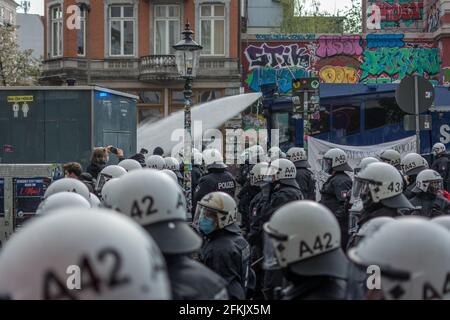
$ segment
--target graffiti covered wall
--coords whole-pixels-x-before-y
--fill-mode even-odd
[[[384,30],[389,29],[394,29],[398,31],[400,29],[415,29],[422,30],[424,25],[424,0],[367,0],[367,15],[368,27],[373,26],[368,29],[380,29]]]
[[[292,79],[317,74],[323,83],[391,83],[402,79],[406,76],[417,73],[437,83],[440,79],[441,65],[442,61],[437,47],[432,42],[410,42],[405,40],[403,34],[369,34],[364,40],[360,35],[338,36],[319,36],[314,40],[273,42],[257,40],[243,45],[243,52],[244,84],[249,91],[259,91],[260,86],[265,84],[278,83],[279,90],[284,93],[290,91]]]

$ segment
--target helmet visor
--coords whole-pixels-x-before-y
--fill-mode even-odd
[[[327,173],[328,173],[332,171],[332,159],[327,158],[323,158],[321,161],[322,172],[323,171]]]
[[[279,259],[284,256],[284,251],[287,247],[287,243],[288,237],[274,233],[270,232],[270,227],[266,225],[265,229],[263,243],[263,254],[264,258],[263,263],[263,270],[277,270],[281,268],[279,263]]]
[[[361,199],[360,200],[364,201],[370,198],[370,182],[366,180],[355,178],[354,186],[355,190],[354,191],[352,187],[352,195],[356,201],[357,200]]]
[[[227,214],[227,213],[221,210],[211,208],[201,205],[203,204],[197,203],[197,205],[192,225],[197,230],[199,230],[199,221],[204,217],[210,217],[208,218],[217,217],[219,213],[220,214]]]
[[[444,188],[443,184],[443,180],[434,180],[428,182],[428,190],[426,190],[430,193],[436,194],[442,191]]]

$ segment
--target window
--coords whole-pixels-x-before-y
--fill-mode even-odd
[[[63,41],[62,36],[63,38],[63,16],[62,9],[60,5],[50,8],[50,27],[51,31],[50,44],[50,53],[51,57],[55,57],[62,56]]]
[[[294,142],[295,133],[295,129],[291,120],[290,122],[290,117],[291,115],[287,112],[277,112],[272,114],[272,129],[278,129],[279,135],[279,144],[285,144],[290,142]]]
[[[0,23],[3,23],[5,19],[5,9],[2,7],[0,7]]]
[[[162,103],[161,100],[161,91],[143,91],[139,93],[140,101],[140,103],[158,105]]]
[[[138,107],[138,124],[140,125],[152,123],[160,120],[164,117],[163,108],[161,107]]]
[[[195,98],[193,99],[194,103],[199,103],[197,104],[208,102],[213,100],[218,99],[222,97],[222,91],[220,90],[205,90],[201,91],[198,91],[194,92]]]
[[[365,130],[373,129],[385,126],[385,125],[394,124],[401,122],[405,113],[400,109],[396,103],[395,98],[383,98],[376,100],[370,100],[365,102]]]
[[[135,54],[134,46],[135,40],[135,29],[134,6],[111,6],[109,12],[109,28],[110,32],[109,51],[111,56],[131,56]]]
[[[155,5],[154,10],[154,30],[155,48],[154,52],[158,55],[163,55],[174,54],[174,49],[171,47],[180,40],[180,7],[177,5]]]
[[[203,48],[202,53],[208,55],[225,55],[225,5],[201,5],[200,8],[200,41]]]
[[[86,52],[85,53],[86,43],[86,14],[85,10],[80,10],[80,28],[77,32],[77,54],[80,56],[85,56]]]
[[[343,105],[337,105],[333,106],[332,113],[332,129],[335,130],[340,131],[344,136],[358,133],[360,130],[360,108],[359,104],[347,104]]]

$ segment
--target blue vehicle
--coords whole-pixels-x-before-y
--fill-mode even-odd
[[[399,84],[320,84],[320,120],[310,120],[310,136],[338,144],[360,146],[378,144],[408,137],[416,133],[412,131],[405,131],[403,125],[403,118],[405,114],[398,106],[395,99],[395,90]],[[264,96],[263,103],[268,129],[280,129],[280,146],[284,151],[293,146],[303,146],[303,119],[293,113],[292,97],[273,95],[273,88],[262,88]],[[421,154],[430,154],[433,143],[442,142],[450,149],[450,94],[449,87],[443,86],[435,86],[436,96],[434,105],[428,112],[432,117],[432,131],[421,131]]]

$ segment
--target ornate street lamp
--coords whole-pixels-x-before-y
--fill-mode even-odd
[[[189,217],[192,218],[192,183],[191,179],[192,165],[191,157],[192,147],[191,116],[192,81],[196,76],[199,65],[201,45],[197,44],[192,37],[194,33],[190,28],[190,24],[186,23],[185,29],[182,33],[183,39],[173,46],[175,50],[175,58],[177,67],[179,74],[185,81],[184,96],[185,100],[184,117],[184,146],[183,150],[184,176],[183,182],[187,204],[187,209]]]

